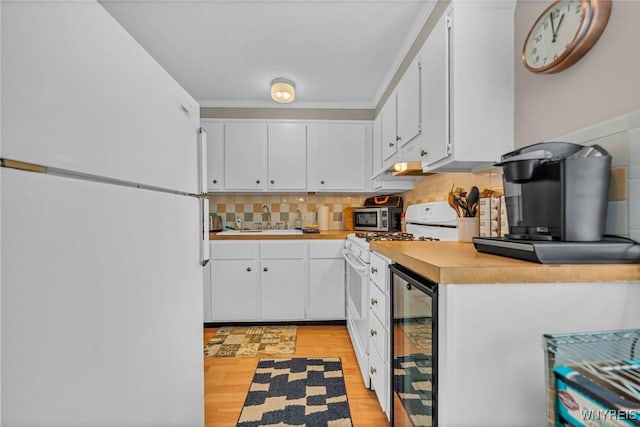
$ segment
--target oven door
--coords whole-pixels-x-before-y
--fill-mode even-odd
[[[368,359],[368,350],[369,310],[368,301],[369,295],[368,278],[368,264],[364,263],[358,258],[347,250],[343,252],[346,263],[346,290],[347,308],[346,313],[348,330],[354,349],[365,385],[369,388]]]
[[[381,218],[382,214],[382,210],[379,208],[359,208],[354,211],[354,229],[361,231],[386,231],[383,222]]]
[[[390,265],[392,293],[392,324],[391,385],[390,417],[392,426],[437,426],[437,285],[412,271],[396,264]]]

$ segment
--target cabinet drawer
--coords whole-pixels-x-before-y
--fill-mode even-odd
[[[255,241],[227,241],[223,242],[210,242],[210,255],[211,259],[253,259],[257,258],[258,252],[258,243]]]
[[[370,328],[369,333],[373,347],[377,350],[380,355],[387,355],[387,332],[382,323],[375,316],[371,316],[369,323]]]
[[[300,241],[285,240],[283,241],[271,241],[273,242],[264,241],[260,242],[260,247],[261,259],[301,259],[306,258],[306,249],[307,243]]]
[[[371,272],[370,277],[373,282],[382,290],[387,294],[389,290],[388,283],[389,279],[388,276],[389,276],[387,268],[389,261],[385,258],[375,253],[372,253],[370,259],[370,270]]]
[[[387,316],[387,300],[386,296],[378,287],[374,285],[370,281],[370,294],[369,305],[372,311],[378,318],[382,322],[386,325],[388,323]]]
[[[309,254],[310,258],[314,259],[321,258],[343,258],[344,240],[328,240],[324,241],[309,241]]]
[[[371,382],[383,411],[388,414],[388,407],[387,396],[389,385],[387,365],[384,362],[376,350],[370,351],[369,362],[369,373],[371,380]]]

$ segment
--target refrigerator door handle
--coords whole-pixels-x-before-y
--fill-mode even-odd
[[[198,164],[199,171],[198,178],[199,180],[198,185],[199,193],[204,195],[207,191],[207,134],[206,130],[202,127],[199,128],[198,149],[198,156],[199,166]]]
[[[207,265],[210,259],[209,234],[209,199],[205,197],[200,199],[201,209],[201,225],[202,229],[201,236],[201,264],[203,267]]]

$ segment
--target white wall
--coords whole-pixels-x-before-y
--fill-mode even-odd
[[[515,13],[515,146],[520,147],[566,134],[640,110],[640,56],[637,49],[640,44],[640,26],[636,25],[640,17],[640,1],[613,1],[611,14],[608,24],[596,45],[577,63],[560,73],[545,75],[534,74],[525,69],[520,58],[525,39],[532,24],[550,3],[549,1],[518,0]]]

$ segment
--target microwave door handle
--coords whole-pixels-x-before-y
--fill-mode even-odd
[[[345,259],[349,265],[359,272],[366,272],[367,268],[366,265],[362,264],[358,262],[345,250],[343,250],[343,254]]]

